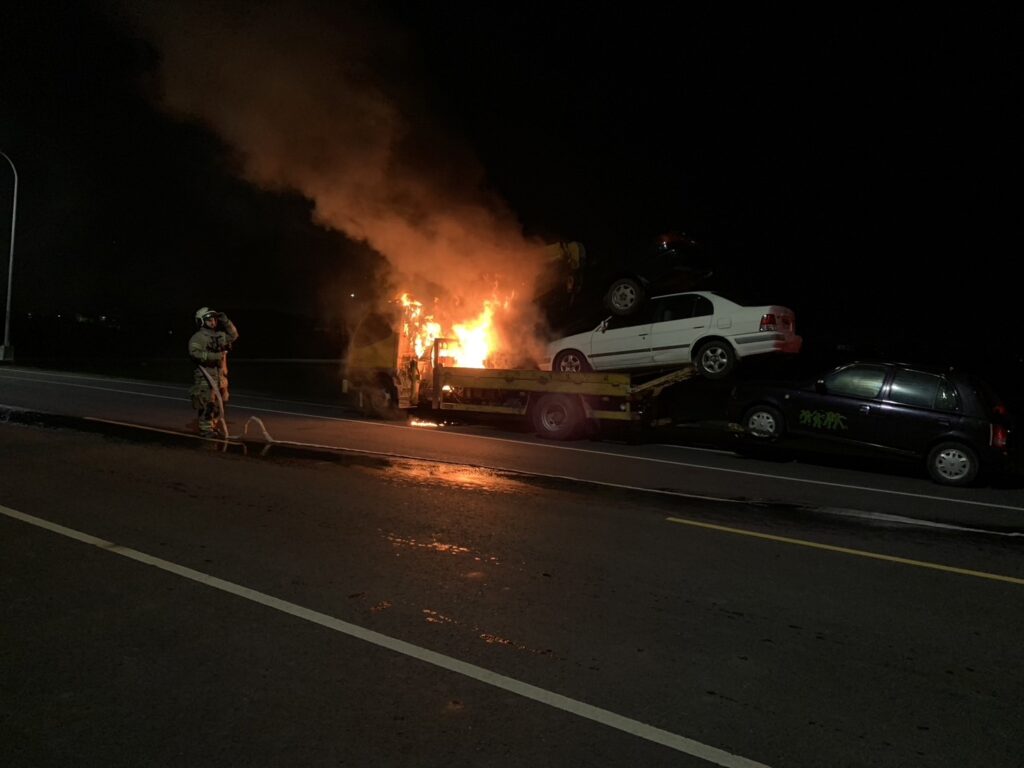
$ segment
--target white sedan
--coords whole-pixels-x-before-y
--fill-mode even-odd
[[[541,362],[542,369],[566,372],[598,370],[631,370],[668,368],[693,363],[700,375],[714,380],[729,376],[742,358],[769,353],[798,353],[803,339],[795,333],[795,317],[792,310],[776,305],[743,307],[712,292],[696,291],[655,297],[635,315],[609,317],[591,331],[562,338],[547,345],[547,358]]]

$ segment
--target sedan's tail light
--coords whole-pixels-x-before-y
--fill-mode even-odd
[[[1008,430],[1006,426],[998,424],[990,424],[990,445],[998,450],[1006,450],[1008,442]]]
[[[777,330],[776,316],[772,313],[767,313],[762,315],[760,322],[759,331],[773,331]]]

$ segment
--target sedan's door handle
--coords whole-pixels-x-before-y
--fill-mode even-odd
[[[871,407],[867,405],[863,405],[859,408],[860,412],[865,414],[869,414],[871,410]]]
[[[950,422],[946,420],[940,420],[936,423],[941,426],[944,427],[948,427],[950,426]]]

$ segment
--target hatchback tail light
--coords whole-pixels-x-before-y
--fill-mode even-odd
[[[772,313],[767,313],[762,315],[760,322],[759,331],[773,331],[777,330],[777,326],[776,315]]]
[[[990,445],[998,450],[1006,451],[1008,443],[1008,430],[1006,426],[998,424],[990,424]]]

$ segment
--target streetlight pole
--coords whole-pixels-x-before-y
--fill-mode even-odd
[[[3,344],[0,348],[0,361],[13,361],[13,350],[10,339],[10,330],[14,252],[18,183],[18,176],[16,168],[10,157],[1,150],[0,153],[10,165],[14,174],[13,203],[12,209],[9,259],[4,334]]]

